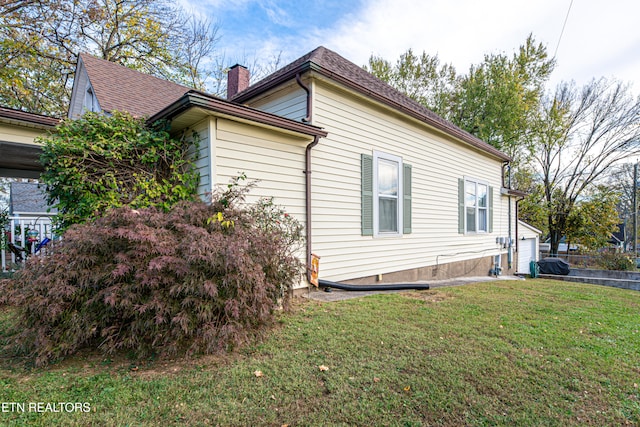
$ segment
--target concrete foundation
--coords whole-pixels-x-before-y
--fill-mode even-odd
[[[462,277],[483,276],[490,276],[494,266],[494,256],[488,256],[475,259],[441,264],[384,274],[379,276],[375,275],[341,281],[343,283],[361,285],[403,283],[423,282],[427,283],[433,280],[444,280]],[[502,260],[502,268],[501,275],[511,275],[515,273],[515,266],[510,271],[507,267],[507,255],[503,253]]]
[[[487,256],[474,259],[440,264],[378,275],[374,275],[339,281],[342,283],[356,285],[394,284],[403,283],[427,283],[469,277],[489,277],[493,276],[492,272],[494,268],[494,256]],[[508,258],[507,254],[502,254],[501,263],[502,268],[500,276],[514,276],[517,264],[514,256],[512,268],[508,270]],[[292,290],[294,295],[301,295],[309,291],[309,289],[316,289],[312,284]]]

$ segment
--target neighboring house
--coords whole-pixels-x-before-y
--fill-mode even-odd
[[[594,248],[600,251],[618,251],[625,252],[633,248],[626,248],[625,242],[627,239],[626,230],[626,226],[623,222],[617,225],[617,231],[611,234],[607,242],[609,244],[600,248]],[[567,247],[567,241],[566,236],[563,236],[560,241],[558,249],[558,255],[566,254],[569,255],[573,252],[580,250],[580,244],[571,243],[570,248]],[[551,247],[551,241],[548,237],[543,243],[540,243],[540,250],[548,255]],[[632,247],[632,243],[628,246]]]
[[[184,86],[148,75],[139,72],[109,61],[104,60],[85,54],[80,54],[78,58],[68,116],[70,118],[77,118],[87,111],[110,113],[115,110],[127,111],[138,117],[153,115],[168,105],[176,101],[190,89]]]
[[[320,47],[250,87],[249,71],[238,65],[229,70],[228,101],[191,89],[159,100],[150,93],[136,91],[150,77],[82,54],[77,73],[85,75],[75,80],[69,117],[80,115],[83,109],[126,110],[137,116],[147,116],[149,121],[170,120],[173,134],[188,137],[196,131],[199,149],[200,191],[203,195],[242,172],[260,181],[253,197],[270,196],[307,225],[307,262],[312,252],[321,257],[320,278],[355,283],[413,281],[425,281],[459,276],[486,275],[498,265],[503,273],[515,273],[515,201],[524,194],[505,187],[503,177],[510,157],[458,128],[330,50]],[[119,73],[126,75],[127,89],[123,89]],[[89,88],[94,99],[87,103]]]
[[[47,195],[43,184],[28,182],[12,182],[10,185],[10,193],[9,214],[16,217],[22,217],[27,216],[31,217],[42,216],[51,216],[58,212],[56,208],[50,207],[47,203]]]
[[[627,239],[626,230],[626,223],[621,223],[617,225],[617,231],[613,233],[608,241],[609,245],[609,248],[614,249],[620,251],[626,251],[626,243]]]
[[[35,140],[37,137],[45,135],[47,131],[51,130],[59,123],[59,119],[8,108],[0,107],[0,177],[7,178],[15,178],[38,179],[43,169],[40,159],[42,148]],[[15,191],[12,184],[11,189],[7,188],[10,194],[10,204],[9,208],[11,216],[9,230],[0,230],[0,233],[6,233],[11,243],[20,243],[28,241],[25,232],[29,229],[25,221],[36,221],[39,217],[29,217],[20,202],[16,206],[11,199],[15,200]],[[5,271],[8,267],[8,260],[15,260],[13,255],[2,247],[0,251],[0,271]],[[51,229],[44,224],[48,219],[43,218],[35,228],[42,228],[43,235]],[[22,215],[21,220],[15,215]]]
[[[34,141],[36,137],[44,135],[48,131],[52,129],[59,123],[59,119],[7,108],[0,107],[0,177],[38,179],[43,169],[40,161],[41,147]]]
[[[518,265],[517,272],[521,274],[530,274],[530,261],[539,261],[540,247],[540,242],[539,242],[542,231],[522,221],[518,220],[518,234],[517,239]]]
[[[9,216],[10,220],[8,230],[1,230],[8,235],[8,242],[26,250],[31,253],[40,252],[39,243],[45,244],[54,239],[51,218],[58,211],[47,204],[47,196],[43,185],[29,182],[11,182],[10,187]],[[0,253],[1,272],[9,268],[9,260],[16,262],[16,256],[21,257],[20,251],[16,254],[1,248]]]
[[[553,255],[565,254],[569,255],[571,252],[575,252],[579,249],[578,245],[572,243],[569,248],[566,241],[566,237],[563,236],[560,241],[558,249],[558,253]],[[546,255],[549,255],[551,250],[551,241],[549,237],[542,243],[540,243],[540,251],[546,253]]]

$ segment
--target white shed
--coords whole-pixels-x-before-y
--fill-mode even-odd
[[[539,242],[542,232],[534,227],[522,221],[518,220],[518,231],[517,254],[518,264],[517,273],[524,274],[530,274],[530,261],[538,261],[539,255]]]

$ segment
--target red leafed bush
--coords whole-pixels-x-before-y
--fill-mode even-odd
[[[218,194],[211,205],[200,202],[181,202],[168,213],[152,208],[135,210],[124,207],[110,210],[90,224],[71,226],[53,254],[45,257],[32,257],[21,271],[1,286],[0,302],[19,307],[19,328],[9,346],[32,357],[37,365],[45,364],[87,347],[96,347],[107,353],[122,349],[129,349],[138,357],[152,352],[170,354],[181,352],[216,352],[244,342],[270,322],[274,311],[288,297],[290,287],[300,278],[301,264],[295,254],[302,239],[302,226],[267,199],[253,205],[243,205],[246,189],[235,182],[224,192]]]

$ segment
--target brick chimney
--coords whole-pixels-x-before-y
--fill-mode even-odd
[[[236,64],[230,68],[228,73],[227,92],[227,99],[229,100],[238,93],[248,88],[250,79],[250,73],[248,69],[242,65]]]

